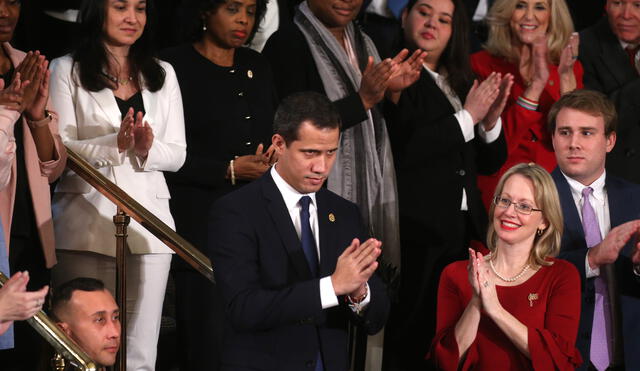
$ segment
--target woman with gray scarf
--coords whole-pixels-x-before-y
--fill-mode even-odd
[[[381,61],[374,44],[353,22],[361,7],[362,0],[345,1],[341,0],[308,0],[301,3],[295,13],[294,25],[280,29],[267,42],[263,54],[270,60],[278,93],[281,98],[298,91],[312,90],[325,94],[336,104],[342,119],[342,131],[340,148],[335,166],[327,182],[328,189],[353,202],[359,206],[372,235],[383,241],[383,264],[387,278],[392,278],[399,268],[400,254],[396,181],[391,150],[384,118],[376,105],[388,94],[400,91],[413,83],[417,79],[425,54],[419,51],[407,58],[409,51],[403,50],[394,58]]]

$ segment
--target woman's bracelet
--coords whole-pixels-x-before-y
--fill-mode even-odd
[[[236,181],[234,165],[234,159],[231,159],[229,163],[230,175],[231,183],[232,185],[236,185]]]
[[[520,95],[516,101],[517,104],[524,108],[528,110],[535,111],[537,111],[539,104],[539,102],[528,99]]]

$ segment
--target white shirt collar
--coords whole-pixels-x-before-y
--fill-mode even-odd
[[[605,198],[605,189],[606,169],[596,180],[589,185],[584,185],[578,181],[571,178],[562,172],[561,173],[566,179],[574,196],[579,196],[578,199],[582,199],[582,190],[586,187],[590,187],[594,190],[592,194],[595,199],[602,202]]]
[[[316,193],[303,194],[299,192],[290,185],[281,177],[276,169],[277,163],[271,168],[271,175],[273,179],[285,202],[285,204],[288,210],[291,210],[299,207],[298,203],[301,197],[305,196],[309,196],[311,199],[311,203],[315,208],[316,202]]]

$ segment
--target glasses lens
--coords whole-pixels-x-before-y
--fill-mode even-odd
[[[515,204],[515,206],[516,210],[522,214],[528,215],[531,214],[532,210],[532,207],[526,204],[518,203],[519,204]]]

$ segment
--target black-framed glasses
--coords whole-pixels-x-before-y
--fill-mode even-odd
[[[542,209],[537,209],[525,203],[520,203],[514,202],[507,198],[497,196],[493,199],[493,203],[497,206],[506,209],[512,204],[514,205],[514,209],[519,213],[525,215],[530,215],[534,211],[542,212]]]

